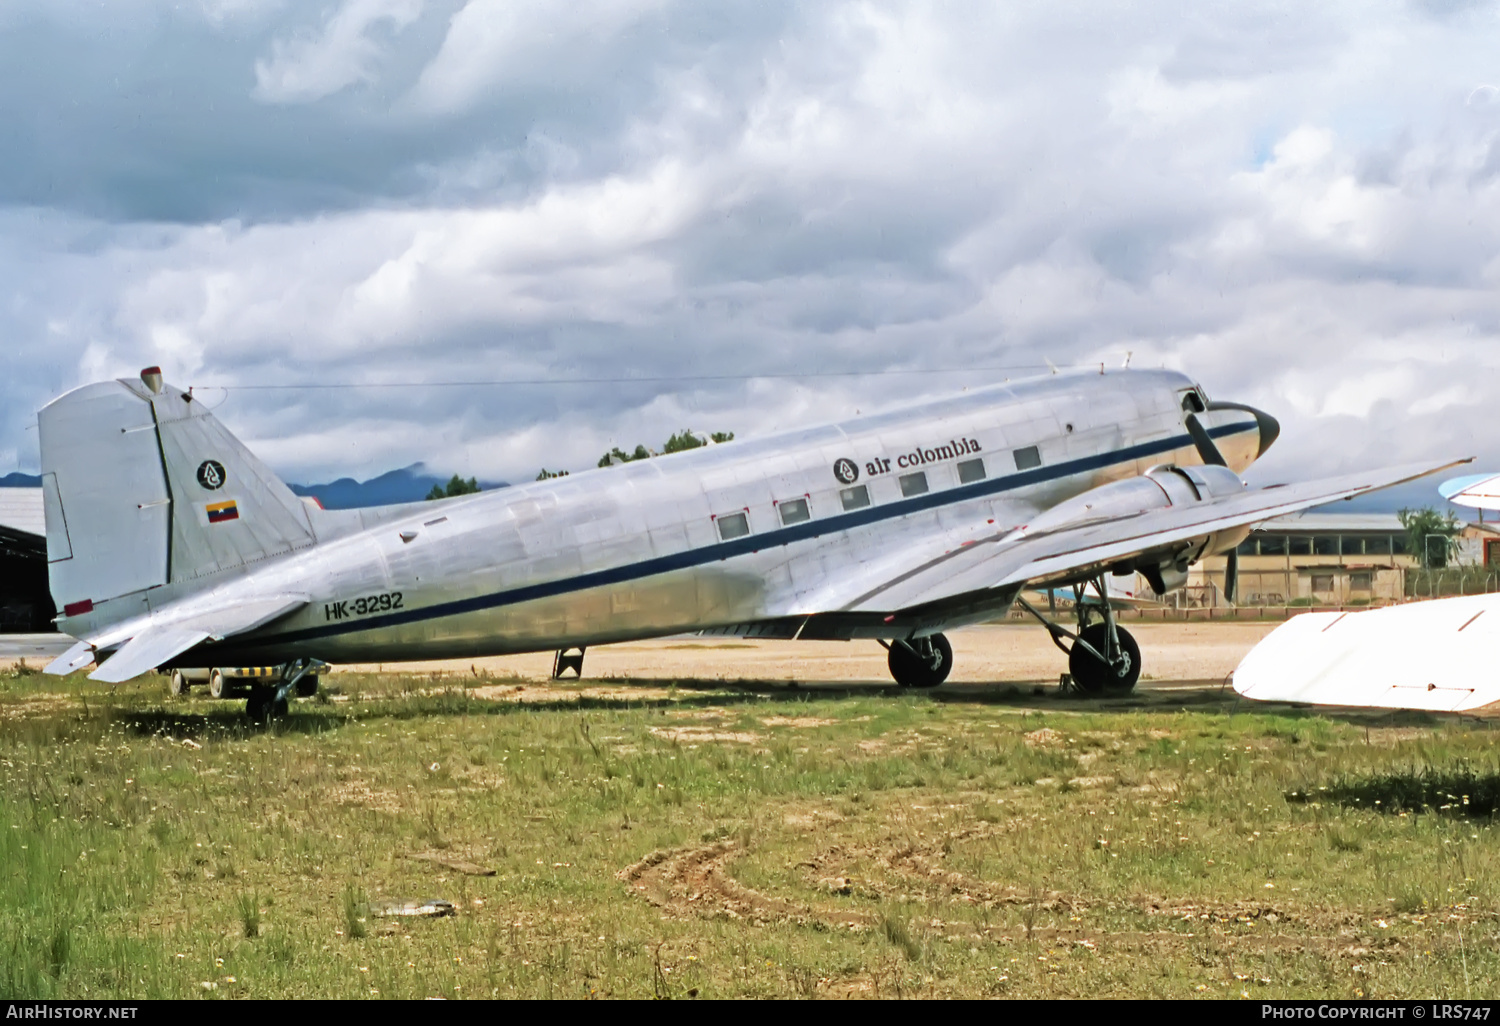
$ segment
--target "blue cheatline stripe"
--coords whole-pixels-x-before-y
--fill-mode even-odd
[[[247,646],[291,643],[371,630],[485,610],[625,582],[702,565],[921,512],[1158,455],[1194,445],[1185,434],[1004,476],[795,525],[631,564],[489,594],[345,622],[338,622],[242,642]],[[1224,426],[1209,431],[1215,438],[1240,433],[1244,427]]]

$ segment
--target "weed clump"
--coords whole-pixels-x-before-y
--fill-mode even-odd
[[[352,883],[346,887],[343,896],[343,910],[346,936],[352,939],[361,939],[367,936],[366,918],[368,903],[365,894]]]
[[[1417,767],[1361,777],[1344,777],[1329,785],[1295,790],[1285,793],[1286,801],[1296,803],[1326,801],[1341,806],[1387,813],[1441,813],[1476,818],[1492,818],[1500,807],[1500,771],[1493,769],[1477,769],[1466,763],[1454,768]]]
[[[906,924],[902,921],[888,914],[881,916],[880,927],[887,940],[911,961],[919,961],[923,954],[922,945],[912,937]]]
[[[242,893],[236,901],[244,938],[255,938],[259,936],[261,923],[260,901],[258,893]]]

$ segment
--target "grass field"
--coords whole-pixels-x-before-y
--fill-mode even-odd
[[[1340,719],[1300,712],[1237,712],[1213,689],[1110,708],[1000,687],[908,694],[885,688],[632,682],[564,687],[493,679],[343,673],[269,729],[248,726],[237,703],[167,699],[159,677],[118,687],[9,670],[0,675],[0,993],[3,997],[1064,997],[1478,997],[1494,994],[1499,971],[1500,843],[1490,819],[1500,782],[1487,726],[1416,717]],[[453,916],[382,916],[390,905],[446,899]]]

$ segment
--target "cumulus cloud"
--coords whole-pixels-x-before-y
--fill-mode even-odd
[[[299,33],[274,41],[270,58],[255,62],[255,97],[269,103],[303,103],[319,100],[356,83],[370,81],[383,48],[374,35],[380,28],[397,35],[421,14],[423,0],[346,0],[316,31]]]
[[[0,89],[0,134],[29,141],[0,178],[0,324],[19,350],[1,387],[0,457],[35,466],[27,412],[67,385],[159,362],[221,406],[220,415],[294,478],[383,469],[415,460],[486,477],[529,478],[540,465],[588,467],[606,445],[658,441],[682,426],[755,434],[1069,363],[1167,365],[1193,372],[1213,393],[1271,409],[1286,429],[1258,475],[1278,479],[1451,453],[1500,460],[1490,423],[1500,352],[1500,128],[1493,7],[1324,5],[1293,17],[1272,2],[1211,11],[1187,3],[1148,17],[1116,5],[726,4],[602,0],[556,9],[527,3],[352,0],[327,11],[237,2],[170,14],[102,45],[102,30],[39,5],[0,26],[0,55],[56,54],[57,73],[38,71],[34,112]],[[100,68],[69,68],[63,53],[98,52]],[[483,382],[566,378],[579,384],[509,387]],[[138,56],[164,52],[153,85]],[[408,383],[411,387],[248,388]]]

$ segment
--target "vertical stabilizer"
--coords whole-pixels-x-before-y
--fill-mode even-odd
[[[119,382],[103,382],[76,389],[39,411],[39,426],[50,585],[57,609],[68,617],[89,612],[95,604],[165,583],[168,578],[169,495],[150,403]]]
[[[122,380],[84,386],[57,399],[39,412],[39,420],[50,581],[54,600],[66,619],[91,614],[99,604],[167,584],[190,582],[313,543],[314,537],[302,502],[190,395],[163,383],[153,367],[140,381]],[[93,622],[119,619],[101,610]]]

